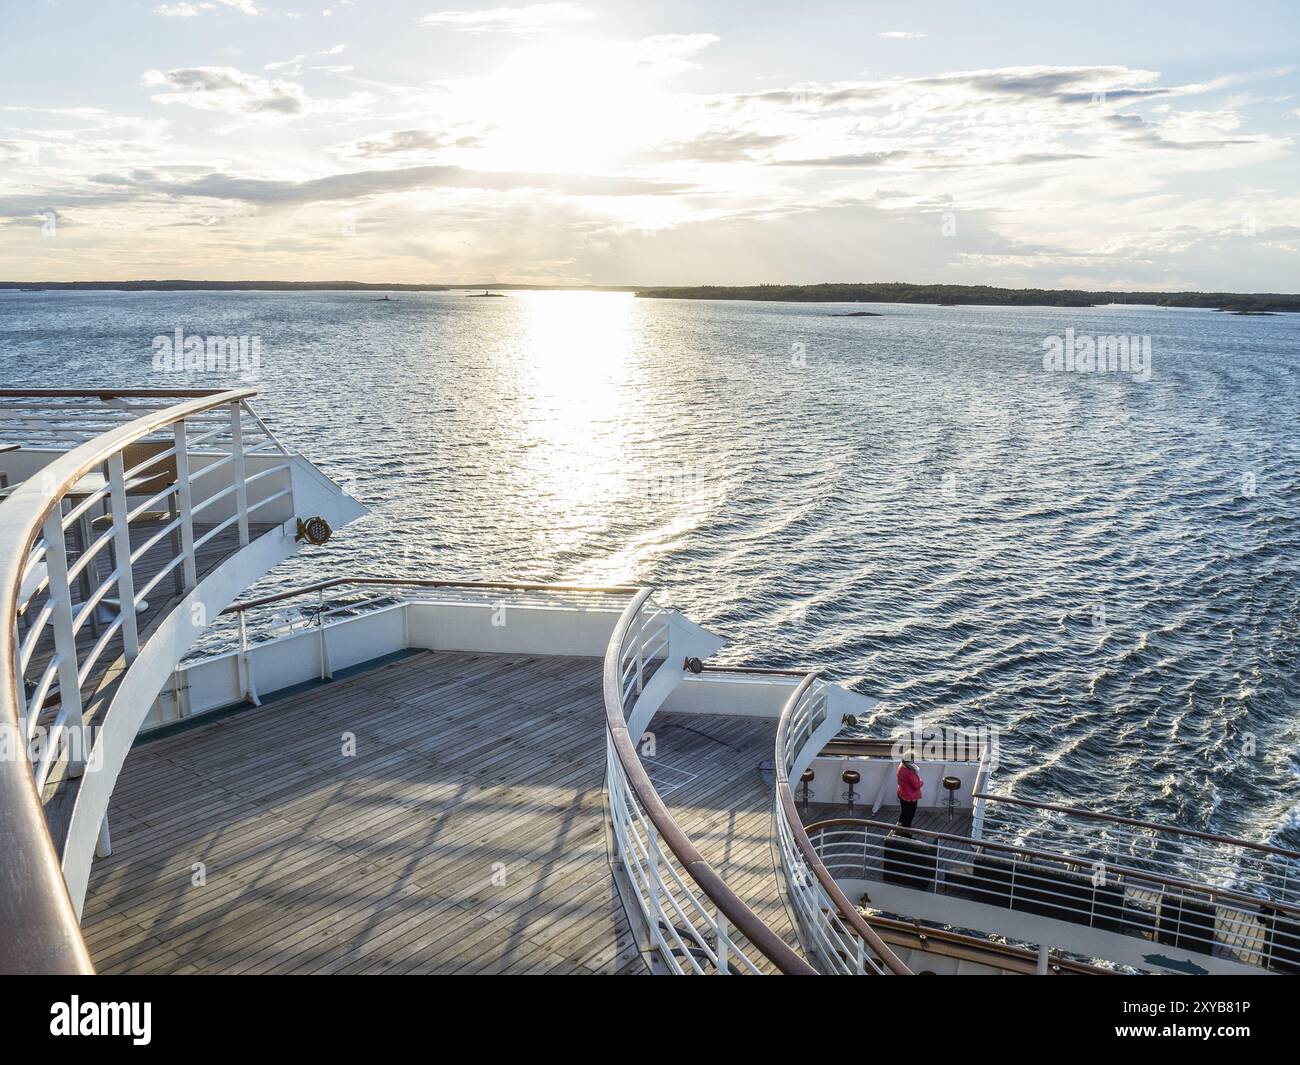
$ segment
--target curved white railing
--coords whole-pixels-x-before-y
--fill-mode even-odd
[[[837,884],[815,851],[802,824],[788,780],[797,766],[801,772],[819,752],[813,741],[828,718],[828,686],[809,673],[791,695],[778,723],[776,746],[775,814],[782,866],[800,940],[821,971],[831,974],[910,974],[910,970],[867,923]]]
[[[0,649],[0,727],[14,756],[0,761],[0,853],[7,868],[19,871],[0,893],[0,971],[23,972],[91,970],[44,807],[70,789],[86,769],[97,724],[117,683],[139,655],[153,625],[198,582],[197,557],[247,546],[265,507],[280,511],[293,483],[284,451],[245,405],[251,389],[200,392],[142,391],[0,390],[0,430],[26,445],[0,463],[20,472],[4,486],[0,512],[0,618],[6,619],[7,641]]]
[[[1163,943],[1259,967],[1291,972],[1300,971],[1300,907],[1274,899],[1259,898],[1144,870],[1007,843],[912,828],[908,846],[886,851],[881,842],[896,826],[866,819],[838,818],[813,824],[806,828],[818,857],[837,878],[866,883],[881,882],[994,907],[1000,913],[1036,915],[1062,922],[1062,940],[1072,926]]]
[[[604,663],[604,697],[607,731],[607,789],[617,858],[652,943],[668,970],[673,974],[759,973],[764,958],[784,974],[814,975],[816,971],[730,890],[677,825],[652,785],[637,754],[633,733],[638,739],[649,721],[644,707],[638,713],[638,701],[659,670],[681,669],[668,659],[671,637],[667,614],[649,601],[653,590],[645,587],[632,598],[611,635]]]

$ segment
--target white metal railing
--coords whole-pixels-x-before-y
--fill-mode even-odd
[[[819,859],[834,876],[844,880],[886,883],[1119,935],[1131,936],[1278,971],[1300,972],[1300,907],[1254,898],[1145,871],[1101,863],[1037,849],[912,828],[904,839],[893,824],[857,819],[835,819],[808,826],[807,831]]]
[[[604,664],[604,695],[607,723],[607,789],[616,856],[652,944],[667,970],[674,974],[761,973],[765,959],[787,974],[811,974],[815,971],[729,889],[676,824],[644,772],[627,721],[637,717],[637,702],[659,670],[679,668],[667,660],[672,641],[667,612],[650,602],[651,589],[641,589],[629,603],[611,637]],[[649,722],[638,721],[638,730]]]
[[[984,809],[979,838],[1065,854],[1103,866],[1125,866],[1300,906],[1300,853],[1217,835],[1045,803],[984,794],[979,797]]]
[[[461,581],[358,575],[280,590],[246,602],[237,602],[222,612],[187,657],[191,662],[237,648],[246,653],[253,645],[311,629],[320,629],[404,603],[487,605],[505,611],[513,608],[610,609],[613,595],[631,595],[638,589],[618,586],[589,586],[492,581]]]
[[[189,688],[189,682],[180,683],[180,672],[237,651],[239,699],[258,706],[263,693],[256,664],[258,647],[308,633],[316,634],[319,680],[331,678],[333,655],[327,635],[333,629],[367,616],[423,604],[485,608],[499,613],[502,626],[508,611],[523,608],[531,610],[596,610],[608,612],[621,605],[616,597],[633,594],[639,589],[622,586],[596,586],[496,581],[469,581],[354,575],[288,588],[249,600],[237,602],[226,608],[178,666],[175,688]],[[398,651],[411,647],[404,617],[402,634],[389,650]],[[166,717],[157,724],[172,723]]]
[[[120,657],[128,668],[140,652],[142,614],[157,615],[150,602],[186,594],[197,585],[199,553],[224,535],[230,550],[249,545],[252,525],[262,511],[291,494],[288,458],[247,474],[247,456],[266,452],[285,455],[270,436],[246,429],[247,409],[241,397],[214,401],[214,405],[178,416],[115,445],[111,453],[99,455],[94,468],[62,488],[24,562],[16,614],[19,718],[26,741],[40,752],[33,768],[37,789],[43,789],[62,758],[70,778],[81,774],[88,744],[71,734],[82,727],[85,702],[111,663]],[[249,488],[264,481],[274,488],[250,504]]]
[[[288,455],[246,405],[251,389],[220,392],[104,392],[0,390],[0,439],[23,446],[0,457],[7,483],[0,489],[0,608],[11,636],[0,656],[0,717],[15,733],[30,787],[46,802],[84,772],[92,746],[89,729],[105,706],[114,679],[130,668],[153,626],[197,584],[200,552],[215,558],[248,545],[262,516],[284,511],[293,491]],[[27,808],[17,791],[6,795],[0,818],[13,855],[48,861],[49,830],[25,822],[13,811]],[[0,939],[22,918],[6,909]]]
[[[793,692],[784,709],[777,730],[775,799],[774,808],[782,868],[801,942],[824,973],[850,975],[908,974],[909,970],[862,917],[834,881],[833,874],[821,862],[804,829],[790,787],[790,776],[797,766],[807,765],[819,751],[809,748],[828,716],[828,685],[809,674]]]

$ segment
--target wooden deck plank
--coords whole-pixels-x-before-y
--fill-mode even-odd
[[[424,653],[146,744],[129,756],[111,806],[115,853],[95,863],[82,925],[100,971],[323,972],[635,971],[644,968],[612,881],[605,848],[603,791],[604,739],[599,663],[594,660]],[[207,864],[207,886],[191,886],[192,863]],[[341,755],[342,732],[356,735],[356,756]]]

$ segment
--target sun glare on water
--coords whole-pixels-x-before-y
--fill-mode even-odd
[[[524,418],[517,432],[527,451],[523,497],[533,498],[550,511],[550,520],[556,529],[571,529],[594,523],[625,488],[628,420],[627,395],[632,366],[632,319],[635,312],[632,294],[552,292],[519,294],[525,319],[521,345],[512,352],[514,376]]]

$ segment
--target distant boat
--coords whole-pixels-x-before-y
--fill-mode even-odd
[[[472,298],[497,297],[503,297],[505,293],[496,293],[486,290],[482,293],[472,293],[466,294]]]
[[[398,302],[398,300],[394,300],[390,295],[385,294],[382,298],[377,298],[372,301],[376,302]]]

